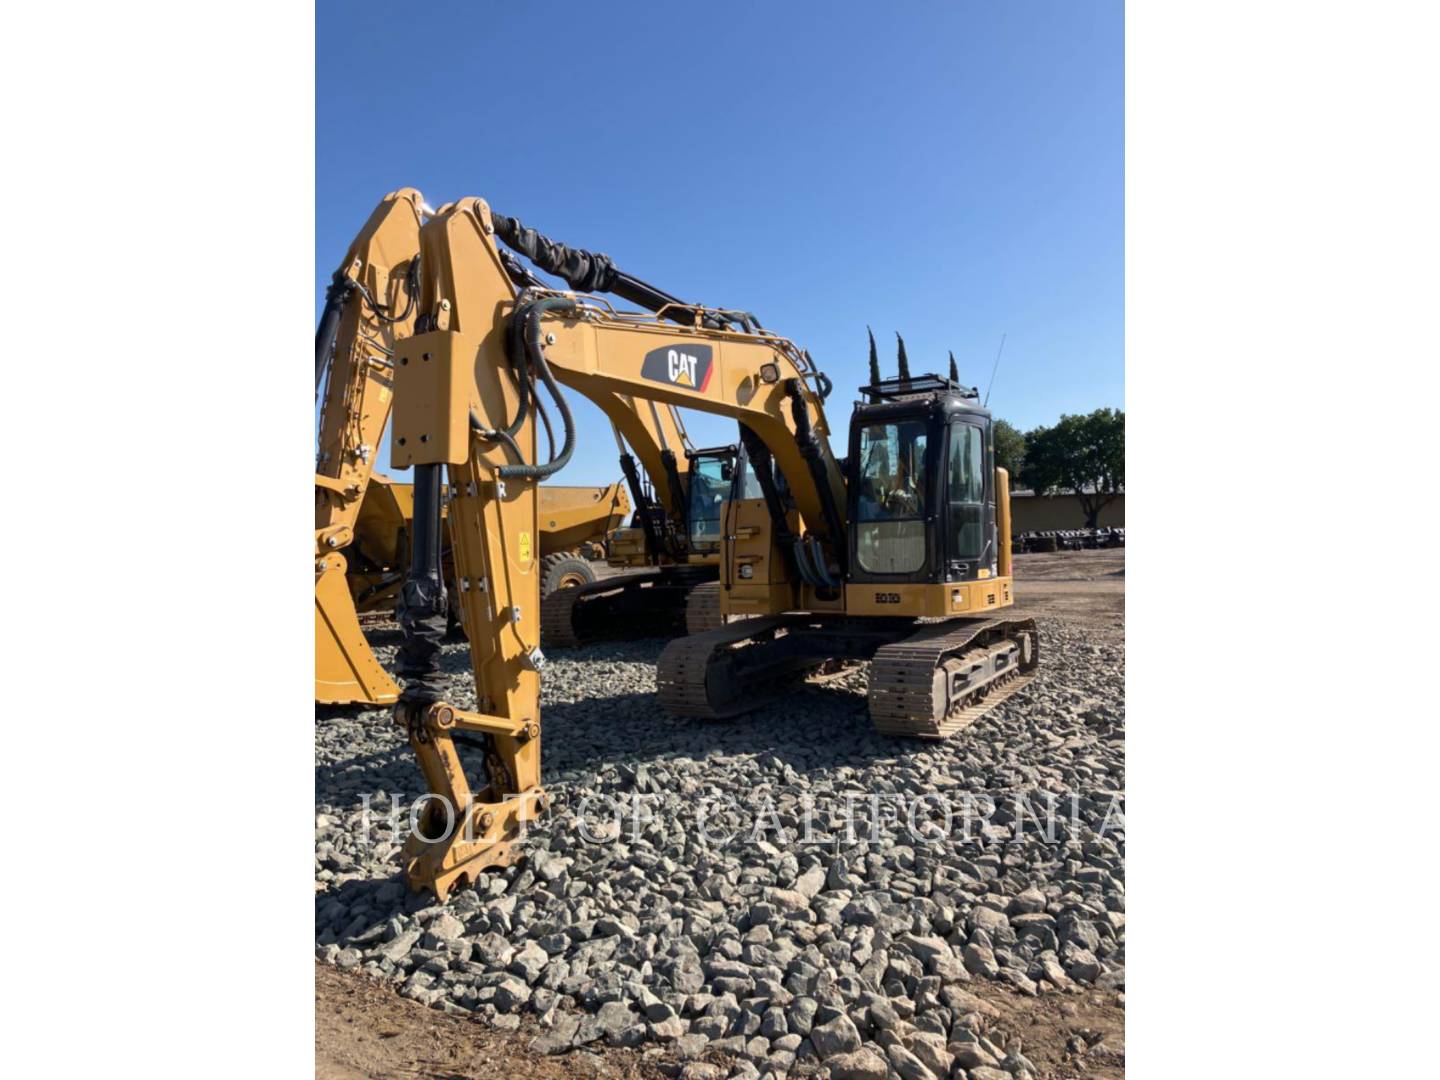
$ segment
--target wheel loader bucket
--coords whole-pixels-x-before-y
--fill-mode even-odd
[[[338,555],[331,555],[317,561],[315,591],[316,615],[315,656],[315,700],[325,704],[391,704],[398,700],[399,690],[373,653],[361,630],[345,574],[345,559]]]

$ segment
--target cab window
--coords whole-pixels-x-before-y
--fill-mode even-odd
[[[925,468],[928,430],[925,419],[868,424],[860,432],[856,533],[858,565],[869,573],[912,573],[925,568],[925,520],[926,511]]]
[[[950,430],[950,449],[947,473],[948,522],[950,559],[963,561],[980,559],[984,553],[985,456],[983,430],[969,424],[956,424]]]
[[[691,547],[702,548],[719,546],[721,533],[721,505],[728,495],[731,479],[731,467],[726,459],[715,457],[700,457],[692,460],[689,475],[688,514]]]

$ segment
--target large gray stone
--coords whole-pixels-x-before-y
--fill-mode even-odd
[[[540,1054],[554,1054],[570,1049],[579,1023],[579,1017],[572,1014],[563,1014],[558,1016],[553,1027],[536,1038],[531,1044],[531,1049]]]
[[[913,1053],[898,1042],[887,1046],[886,1053],[892,1066],[903,1080],[938,1080],[934,1073]]]
[[[534,983],[551,960],[549,954],[534,941],[527,941],[515,954],[508,966],[508,970],[525,978],[528,983]]]
[[[841,1015],[827,1023],[814,1027],[809,1033],[809,1037],[820,1057],[827,1060],[833,1055],[858,1049],[861,1045],[861,1040],[857,1029],[848,1016]]]
[[[884,1080],[888,1075],[888,1067],[885,1059],[870,1049],[864,1048],[840,1053],[827,1058],[825,1063],[830,1072],[831,1080]]]

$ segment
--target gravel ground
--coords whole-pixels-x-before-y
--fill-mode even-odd
[[[735,722],[712,724],[669,719],[654,698],[654,666],[663,641],[610,644],[552,654],[544,683],[544,777],[556,808],[525,844],[528,859],[439,904],[408,892],[399,877],[398,834],[384,821],[394,796],[405,812],[425,788],[407,747],[384,710],[317,718],[316,933],[319,959],[394,983],[406,997],[450,1011],[471,1011],[502,1029],[539,1026],[533,1049],[544,1054],[603,1044],[637,1047],[686,1078],[826,1072],[833,1077],[1023,1077],[1032,1071],[1022,1046],[996,1036],[994,1008],[966,989],[977,980],[996,980],[1022,994],[1124,988],[1123,647],[1114,636],[1042,618],[1042,675],[966,733],[941,744],[879,738],[867,725],[863,666]],[[475,707],[465,646],[445,651],[453,704]],[[388,663],[399,635],[383,628],[370,633],[382,661]],[[929,795],[910,825],[906,800]]]

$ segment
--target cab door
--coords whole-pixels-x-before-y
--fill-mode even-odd
[[[993,450],[987,424],[979,416],[958,418],[949,424],[945,462],[945,501],[942,522],[947,581],[972,581],[995,576],[998,559],[998,548],[996,540]]]

